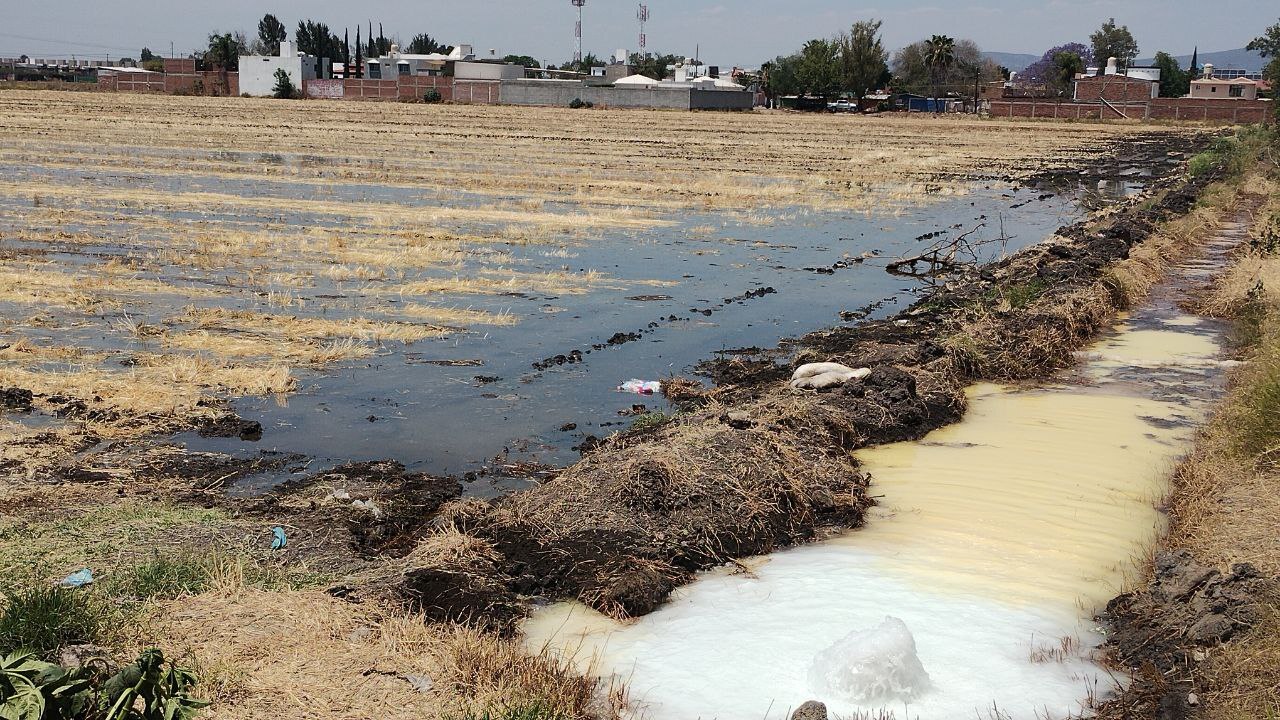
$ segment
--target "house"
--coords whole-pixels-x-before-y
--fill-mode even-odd
[[[1220,98],[1254,100],[1258,99],[1259,85],[1257,81],[1241,76],[1233,77],[1229,79],[1219,77],[1212,64],[1206,64],[1204,68],[1203,77],[1191,81],[1189,98],[1211,99]]]
[[[255,96],[269,96],[273,94],[276,83],[275,71],[283,69],[288,75],[295,87],[302,88],[305,82],[320,79],[329,79],[331,75],[331,59],[317,57],[298,52],[294,42],[286,40],[281,42],[279,56],[263,56],[257,55],[239,56],[239,91],[244,94]]]
[[[432,76],[450,76],[460,80],[487,80],[520,79],[525,76],[525,67],[518,65],[488,60],[477,60],[471,45],[458,45],[449,53],[414,54],[401,52],[398,45],[393,44],[387,55],[367,60],[364,76],[369,79],[395,79],[399,77]]]

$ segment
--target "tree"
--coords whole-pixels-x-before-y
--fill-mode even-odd
[[[354,77],[359,78],[363,78],[363,52],[360,32],[362,31],[358,25],[357,27],[356,48]]]
[[[822,39],[815,39],[807,42],[801,50],[796,68],[796,78],[800,91],[807,95],[825,97],[837,91],[839,84],[839,45],[834,41]]]
[[[1155,53],[1154,64],[1160,68],[1160,97],[1182,97],[1189,93],[1191,79],[1189,73],[1182,70],[1177,60],[1167,53],[1162,51]]]
[[[877,87],[887,70],[887,55],[879,35],[881,21],[861,21],[854,24],[848,34],[842,34],[837,41],[839,48],[839,79],[841,87],[846,91],[853,93],[857,99],[860,107],[867,92]]]
[[[934,89],[932,95],[934,99],[935,112],[940,111],[936,89],[940,78],[945,78],[947,73],[955,62],[955,40],[945,35],[935,35],[925,41],[926,49],[924,59],[926,64],[930,71],[931,83]]]
[[[285,27],[275,15],[268,13],[258,22],[258,38],[255,48],[257,54],[275,56],[279,54],[280,43],[287,38],[287,32]]]
[[[418,34],[413,39],[408,46],[406,52],[413,54],[423,54],[448,53],[451,48],[439,43],[428,34]]]
[[[1264,77],[1271,82],[1274,92],[1280,94],[1280,22],[1265,29],[1263,35],[1256,38],[1247,45],[1248,50],[1258,52],[1263,58],[1272,58],[1264,70]],[[1280,116],[1280,103],[1277,103],[1276,115]]]
[[[656,80],[664,80],[672,74],[669,68],[683,61],[683,57],[672,54],[650,53],[632,53],[629,60],[634,69],[635,74],[643,75]]]
[[[1126,26],[1117,27],[1112,17],[1097,31],[1090,36],[1094,61],[1100,65],[1107,63],[1111,57],[1117,58],[1120,68],[1127,68],[1137,56],[1139,49],[1133,36]]]
[[[297,89],[285,68],[279,68],[274,72],[275,84],[273,88],[273,96],[278,99],[293,99],[297,94]]]
[[[308,20],[299,21],[295,38],[300,52],[320,58],[327,58],[331,62],[342,58],[341,42],[337,36],[331,32],[327,24]]]
[[[999,64],[985,59],[979,46],[970,39],[955,40],[952,52],[954,63],[937,76],[927,63],[928,41],[920,41],[904,48],[894,55],[892,66],[893,75],[892,84],[898,90],[921,94],[931,93],[938,86],[945,92],[962,92],[967,93],[972,91],[976,72],[979,80],[994,81],[1003,79]]]
[[[600,66],[606,64],[593,53],[588,53],[579,61],[572,61],[564,63],[561,67],[562,70],[576,72],[585,74],[589,73],[592,67]]]
[[[143,47],[139,55],[139,61],[144,63],[156,59],[152,51],[148,47]]]
[[[762,64],[763,83],[766,96],[776,105],[779,98],[791,95],[797,95],[801,92],[797,72],[800,60],[800,55],[795,54],[788,56],[778,56],[773,60]]]
[[[351,60],[349,34],[348,30],[344,29],[344,34],[342,44],[342,54],[343,71],[344,77],[350,77]]]
[[[1071,86],[1076,75],[1084,72],[1085,66],[1083,58],[1075,52],[1058,52],[1054,59],[1054,69],[1052,75],[1046,84],[1061,98]]]
[[[1246,47],[1247,50],[1257,52],[1264,58],[1271,57],[1280,57],[1280,21],[1278,23],[1269,27],[1265,30],[1263,35],[1252,40]]]
[[[247,50],[232,33],[220,33],[215,32],[208,37],[209,46],[204,55],[205,65],[216,68],[221,72],[222,91],[226,93],[229,89],[228,72],[238,70],[238,59],[240,55],[247,54]]]
[[[1059,53],[1073,53],[1079,57],[1086,68],[1094,63],[1094,55],[1090,47],[1078,42],[1070,42],[1050,49],[1044,53],[1040,59],[1030,65],[1020,74],[1021,78],[1030,83],[1037,83],[1049,85],[1055,70],[1055,59]]]
[[[503,57],[503,62],[522,66],[526,68],[537,69],[541,68],[540,62],[531,56],[510,54]]]

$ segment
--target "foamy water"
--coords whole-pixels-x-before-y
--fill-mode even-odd
[[[1114,679],[1091,658],[1101,638],[1091,619],[1100,605],[1120,591],[1165,521],[1156,507],[1167,486],[1168,470],[1186,446],[1203,412],[1204,389],[1219,372],[1218,343],[1191,317],[1168,313],[1139,327],[1124,326],[1083,353],[1088,360],[1076,374],[1051,387],[1018,390],[983,384],[970,389],[970,410],[963,422],[932,433],[922,441],[885,446],[857,453],[876,480],[871,492],[881,498],[864,528],[834,540],[746,561],[750,572],[719,570],[704,574],[656,613],[622,626],[580,605],[564,603],[537,612],[525,627],[531,645],[550,645],[630,684],[634,716],[668,720],[698,718],[782,718],[807,699],[823,700],[837,716],[888,710],[898,718],[1066,717],[1114,687]]]

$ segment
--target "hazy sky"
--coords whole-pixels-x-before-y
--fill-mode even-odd
[[[753,66],[773,56],[795,50],[808,38],[829,36],[859,19],[882,18],[885,43],[891,50],[937,32],[974,40],[985,50],[1036,54],[1063,42],[1083,40],[1111,15],[1134,32],[1143,57],[1163,49],[1175,55],[1190,53],[1197,44],[1202,51],[1237,49],[1280,18],[1280,5],[1272,0],[1112,0],[984,1],[951,4],[936,0],[866,3],[831,0],[682,0],[648,0],[651,16],[647,29],[649,50],[692,55],[698,45],[704,62]],[[387,36],[406,40],[423,31],[448,44],[471,43],[480,55],[518,53],[557,63],[572,57],[575,13],[568,0],[385,0],[363,3],[335,0],[221,0],[196,2],[139,0],[67,0],[54,4],[12,1],[0,13],[0,55],[67,56],[136,55],[144,44],[159,54],[168,54],[171,41],[180,55],[203,45],[211,30],[243,30],[252,37],[263,12],[274,12],[292,30],[303,17],[327,22],[338,33],[370,20],[383,23]],[[618,48],[637,49],[636,1],[586,0],[584,48],[603,56]]]

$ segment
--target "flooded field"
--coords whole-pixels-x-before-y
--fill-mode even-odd
[[[1043,239],[1102,197],[1125,193],[1181,159],[1171,130],[1085,126],[1066,134],[1043,126],[909,118],[837,118],[234,101],[243,114],[227,115],[201,99],[7,92],[0,96],[6,141],[0,151],[0,384],[34,390],[36,413],[8,416],[0,431],[14,441],[46,436],[78,418],[101,440],[173,436],[186,448],[251,456],[267,451],[305,458],[292,468],[303,473],[348,461],[394,459],[414,470],[459,474],[529,462],[564,465],[584,439],[625,428],[636,414],[668,410],[661,399],[615,392],[625,379],[662,380],[722,351],[766,346],[813,329],[882,316],[909,304],[918,283],[885,273],[884,264],[939,237],[969,232],[988,241],[986,260]],[[27,475],[67,461],[70,455],[44,450],[8,455]],[[262,432],[208,430],[227,409]],[[284,479],[277,471],[242,482],[236,491],[259,492]],[[475,482],[471,494],[491,495],[511,487],[504,479]],[[1095,169],[1051,185],[1054,172],[1086,164]]]

